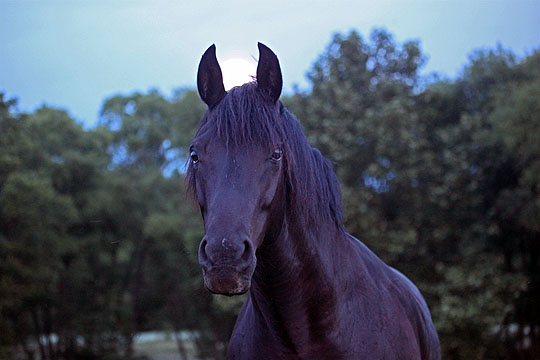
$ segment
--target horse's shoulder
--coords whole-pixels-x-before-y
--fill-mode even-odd
[[[409,320],[400,323],[414,333],[418,341],[419,350],[422,354],[422,359],[440,359],[440,347],[438,338],[426,301],[415,284],[401,272],[386,264],[364,244],[353,236],[349,235],[358,256],[358,261],[362,263],[361,267],[368,273],[356,276],[369,277],[367,282],[373,286],[372,290],[362,289],[368,291],[371,299],[377,298],[379,300],[368,302],[377,309],[378,313],[383,314],[395,320],[403,316]]]
[[[440,359],[440,346],[437,333],[431,318],[431,315],[427,303],[417,287],[412,281],[396,269],[389,267],[393,278],[392,283],[399,293],[398,300],[406,310],[417,336],[422,354],[422,359]]]

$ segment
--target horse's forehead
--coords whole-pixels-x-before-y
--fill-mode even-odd
[[[259,141],[247,142],[235,142],[230,139],[215,135],[206,138],[204,142],[204,150],[208,156],[212,156],[223,159],[227,158],[231,159],[236,158],[256,158],[265,156],[268,151],[268,147],[264,143]]]

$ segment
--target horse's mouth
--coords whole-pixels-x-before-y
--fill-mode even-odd
[[[203,269],[204,279],[204,283],[207,290],[214,294],[230,296],[240,295],[245,293],[249,290],[251,283],[251,274],[240,273],[231,268],[228,267],[224,268],[220,268],[208,270]]]

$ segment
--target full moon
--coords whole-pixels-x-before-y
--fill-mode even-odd
[[[255,64],[244,59],[238,58],[232,58],[223,62],[221,66],[222,71],[225,90],[228,90],[236,86],[239,86],[245,83],[252,81],[256,73],[256,66]]]

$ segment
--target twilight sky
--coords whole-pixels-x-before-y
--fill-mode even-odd
[[[254,62],[258,54],[256,41],[261,41],[274,50],[281,62],[286,93],[291,91],[293,84],[307,88],[305,74],[330,41],[332,34],[356,29],[366,38],[373,27],[385,27],[399,42],[418,38],[428,61],[422,73],[437,72],[444,76],[453,77],[459,73],[471,50],[482,47],[493,48],[499,43],[522,57],[540,47],[540,0],[468,0],[436,1],[432,0],[308,1],[275,0],[270,2],[239,0],[217,1],[114,1],[52,0],[0,0],[0,92],[6,92],[8,97],[18,97],[20,111],[32,111],[43,103],[68,109],[71,115],[89,127],[96,122],[101,104],[106,97],[119,93],[127,94],[157,88],[168,97],[174,88],[195,86],[197,68],[200,57],[209,45],[215,42],[220,62],[237,56]]]

